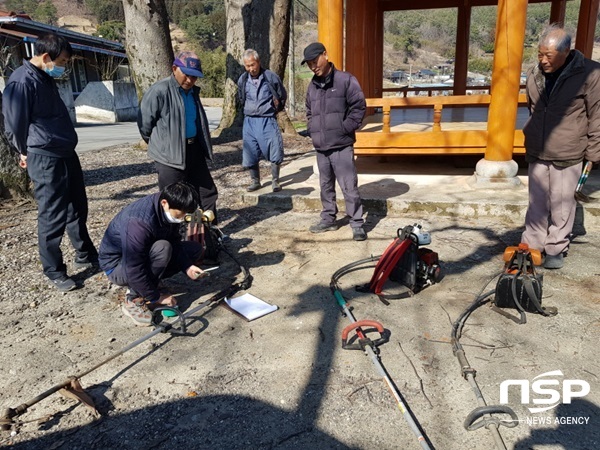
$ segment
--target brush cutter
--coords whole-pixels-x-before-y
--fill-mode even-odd
[[[585,194],[582,190],[583,186],[587,180],[592,168],[593,164],[591,161],[587,161],[578,182],[574,195],[576,200],[583,203],[587,203],[595,201],[596,199]]]
[[[429,233],[424,231],[421,225],[415,224],[397,230],[397,236],[385,250],[383,254],[378,257],[374,272],[368,284],[357,288],[361,292],[374,292],[384,304],[389,305],[389,300],[403,299],[414,295],[426,287],[438,282],[442,279],[442,274],[437,253],[423,246],[431,243],[431,237]],[[384,288],[389,279],[402,285],[407,289],[397,295],[384,292]]]
[[[500,275],[495,290],[494,305],[499,308],[516,309],[520,314],[520,324],[526,324],[526,312],[540,314],[544,316],[555,316],[558,312],[557,307],[542,307],[543,275],[536,272],[535,267],[542,265],[542,256],[539,250],[529,248],[527,243],[521,243],[517,246],[510,246],[506,248],[503,257],[505,263],[504,272]]]
[[[185,230],[185,236],[187,240],[198,242],[201,244],[203,250],[201,259],[206,261],[217,262],[221,244],[229,240],[229,237],[222,232],[219,228],[212,223],[216,217],[212,210],[208,210],[204,211],[198,208],[195,212],[185,215],[184,221],[186,225]]]
[[[502,450],[506,450],[506,446],[499,431],[499,426],[505,426],[511,428],[517,426],[519,422],[517,414],[509,407],[505,405],[487,405],[482,393],[475,379],[476,374],[476,370],[470,366],[460,341],[461,334],[466,321],[472,312],[490,301],[491,295],[494,294],[494,290],[477,296],[475,300],[461,315],[453,324],[451,336],[451,342],[454,355],[458,358],[463,378],[468,381],[475,395],[478,405],[466,418],[463,425],[466,430],[471,431],[484,427],[489,430],[493,437],[497,449]],[[499,418],[497,415],[509,416],[510,420]]]
[[[471,431],[484,427],[489,430],[493,437],[497,450],[507,450],[499,430],[500,426],[512,428],[518,425],[519,421],[516,413],[509,407],[505,405],[488,405],[475,379],[477,372],[468,362],[460,340],[465,323],[471,314],[483,305],[493,302],[494,308],[499,312],[520,324],[526,324],[526,312],[539,314],[548,317],[556,315],[558,311],[555,307],[542,307],[542,290],[543,278],[535,272],[535,266],[541,265],[542,257],[538,250],[530,249],[527,244],[521,243],[517,246],[508,246],[503,254],[504,270],[491,278],[480,291],[471,305],[466,308],[452,325],[451,342],[453,353],[457,358],[460,365],[463,378],[468,381],[475,395],[478,405],[466,418],[463,425],[466,430]],[[515,320],[512,315],[508,315],[498,308],[516,309],[520,314],[520,320]],[[483,293],[487,285],[498,277],[495,289],[488,292]]]
[[[207,300],[183,315],[177,308],[165,307],[156,308],[153,312],[153,323],[155,327],[153,331],[131,343],[109,357],[85,371],[73,376],[49,389],[32,399],[14,408],[6,408],[0,417],[0,430],[8,430],[23,423],[15,420],[32,406],[57,392],[80,401],[88,407],[96,417],[100,416],[91,398],[84,391],[79,381],[81,378],[158,334],[168,332],[178,335],[186,335],[186,320],[190,318],[196,313],[205,308],[209,307],[213,308],[223,300],[239,291],[248,289],[252,282],[252,277],[247,269],[243,266],[223,246],[222,250],[238,264],[243,276],[242,280],[216,293]],[[175,317],[171,323],[162,321],[162,311],[170,311]],[[179,323],[179,328],[174,327]]]
[[[376,262],[380,257],[371,257],[347,265],[335,272],[331,279],[330,288],[343,314],[352,322],[342,332],[342,348],[348,350],[362,350],[370,358],[379,374],[384,380],[411,430],[416,437],[422,448],[427,450],[431,448],[423,432],[404,402],[400,392],[382,364],[379,355],[379,346],[389,341],[390,332],[383,327],[380,323],[372,320],[365,320],[357,321],[348,306],[338,286],[338,281],[342,276],[360,268],[363,264]],[[367,335],[378,332],[379,337],[372,339]],[[349,338],[351,331],[356,334]]]

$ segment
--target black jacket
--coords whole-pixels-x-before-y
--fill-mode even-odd
[[[356,78],[348,72],[339,71],[332,65],[332,73],[329,81],[323,87],[314,76],[308,88],[306,100],[306,113],[308,124],[308,131],[312,139],[316,151],[324,151],[343,148],[355,144],[355,131],[361,127],[366,108],[365,98],[361,88]]]
[[[145,299],[149,301],[157,301],[160,295],[157,283],[151,274],[149,263],[149,253],[153,244],[159,240],[166,240],[170,242],[178,259],[177,262],[182,271],[187,270],[192,264],[185,251],[176,251],[181,242],[181,237],[179,233],[180,224],[170,224],[165,218],[163,209],[159,202],[160,192],[138,200],[126,207],[113,218],[106,231],[99,248],[99,261],[101,269],[106,272],[115,268],[120,262],[125,271],[129,287],[138,293]]]
[[[29,152],[48,156],[63,157],[73,157],[78,138],[67,109],[60,96],[54,79],[28,61],[24,61],[23,65],[13,72],[3,93],[3,101],[2,110],[4,115],[5,133],[8,139],[21,154],[25,155]]]

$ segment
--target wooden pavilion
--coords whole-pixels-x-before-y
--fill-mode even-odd
[[[523,132],[516,127],[519,104],[524,105],[525,96],[519,93],[528,3],[551,3],[548,23],[564,23],[567,0],[345,0],[345,25],[344,22],[344,0],[318,0],[318,39],[325,44],[330,60],[356,76],[365,93],[370,111],[381,110],[379,126],[367,126],[357,134],[356,155],[423,154],[483,154],[488,161],[512,161],[513,153],[523,153]],[[384,12],[389,11],[439,8],[457,8],[457,33],[455,57],[454,85],[450,96],[409,97],[383,97],[383,60]],[[488,95],[467,95],[467,70],[472,9],[476,7],[497,5],[497,20],[491,88]],[[600,0],[581,0],[575,45],[586,57],[591,57]],[[428,108],[432,124],[426,131],[404,130],[396,131],[390,127],[390,116],[393,111],[406,108]],[[451,127],[442,122],[442,115],[449,108],[464,109],[487,108],[487,121],[477,126]]]

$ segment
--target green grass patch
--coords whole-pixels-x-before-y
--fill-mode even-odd
[[[301,131],[306,129],[307,127],[307,125],[305,121],[292,121],[292,123],[296,131]]]
[[[301,71],[295,73],[295,77],[301,79],[308,79],[313,77],[314,73],[311,71]]]

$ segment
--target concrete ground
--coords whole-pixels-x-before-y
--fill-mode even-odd
[[[517,187],[490,189],[476,187],[473,168],[478,159],[474,157],[455,159],[431,156],[406,157],[388,157],[384,160],[378,157],[361,157],[357,159],[358,182],[365,209],[369,214],[392,216],[423,214],[449,217],[482,218],[493,218],[520,225],[524,223],[528,200],[528,181],[526,168],[520,168],[518,174],[521,184]],[[321,211],[315,153],[308,153],[283,167],[281,173],[283,192],[271,193],[270,184],[263,181],[263,189],[242,195],[245,204],[285,208],[302,211]],[[600,224],[600,200],[578,205],[578,225],[584,225],[591,223]],[[600,189],[600,170],[593,170],[585,183],[583,191],[593,198]],[[343,197],[339,188],[337,193],[339,209],[343,211]],[[585,216],[586,223],[581,223]]]

